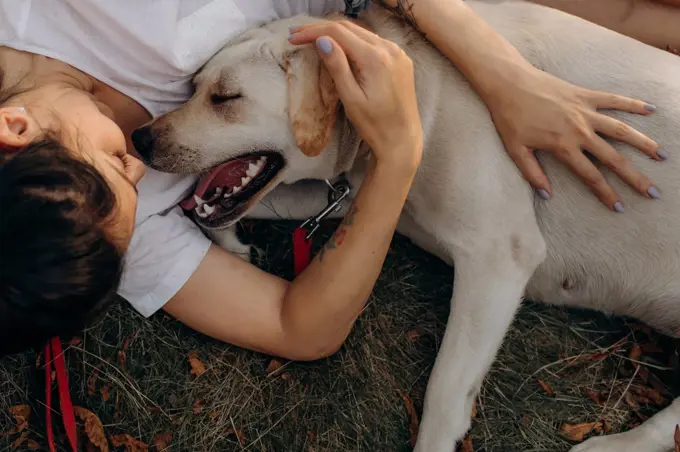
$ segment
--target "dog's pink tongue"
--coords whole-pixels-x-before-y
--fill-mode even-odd
[[[201,178],[196,186],[193,194],[191,195],[180,204],[184,210],[193,210],[197,205],[193,195],[203,198],[206,193],[212,192],[219,187],[224,187],[227,191],[237,186],[241,186],[241,178],[246,176],[246,172],[250,163],[256,163],[258,158],[238,158],[224,163],[214,168],[206,175]]]

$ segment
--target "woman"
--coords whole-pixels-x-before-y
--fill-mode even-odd
[[[135,128],[184,102],[190,93],[190,76],[225,42],[254,23],[304,12],[320,14],[342,7],[342,2],[215,0],[156,2],[63,0],[31,8],[30,3],[2,0],[0,65],[3,69],[0,102],[0,148],[4,165],[0,172],[0,342],[3,352],[17,350],[56,334],[76,332],[110,302],[116,290],[146,317],[161,308],[194,329],[221,340],[266,353],[305,361],[333,354],[343,342],[364,305],[377,278],[420,157],[421,139],[410,60],[391,43],[369,44],[360,40],[345,49],[354,56],[353,67],[361,67],[361,78],[354,78],[344,50],[319,27],[303,28],[290,40],[297,44],[315,43],[337,85],[349,116],[375,152],[373,166],[343,224],[344,237],[291,283],[263,272],[211,244],[176,206],[196,180],[143,170],[128,139]],[[511,156],[544,200],[550,197],[550,186],[530,149],[554,150],[583,179],[608,208],[623,213],[624,205],[582,150],[587,149],[646,197],[655,197],[654,185],[622,159],[597,133],[617,137],[661,161],[668,156],[654,141],[595,110],[613,108],[647,115],[655,108],[641,101],[572,86],[532,67],[461,1],[413,0],[412,9],[388,0],[384,2],[414,20],[431,41],[460,68],[486,103]],[[340,32],[355,33],[351,26]]]

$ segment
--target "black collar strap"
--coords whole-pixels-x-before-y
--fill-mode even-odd
[[[351,18],[357,18],[362,11],[366,9],[370,6],[371,0],[344,0],[345,4],[345,15]]]

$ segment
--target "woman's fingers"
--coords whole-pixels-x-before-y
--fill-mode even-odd
[[[659,149],[659,145],[654,141],[625,123],[605,115],[596,113],[592,121],[595,130],[607,136],[629,144],[645,153],[656,160],[667,160],[668,154],[664,151]]]
[[[342,47],[348,57],[354,61],[361,60],[371,49],[374,43],[367,40],[354,30],[334,22],[328,22],[312,28],[307,28],[300,31],[292,30],[288,40],[292,43],[297,45],[313,43],[321,37],[324,36],[330,37]]]
[[[634,168],[631,162],[620,154],[615,149],[599,136],[595,135],[586,146],[589,152],[620,177],[629,185],[643,195],[650,198],[659,198],[659,192],[648,178]]]
[[[655,106],[642,101],[614,94],[594,91],[589,93],[588,97],[593,107],[597,109],[610,109],[645,115],[651,114],[656,110]]]
[[[334,81],[339,94],[345,103],[358,100],[363,93],[352,71],[346,55],[342,47],[337,44],[331,37],[323,36],[316,40],[316,46],[326,67]]]
[[[551,191],[549,181],[542,169],[532,150],[525,146],[516,144],[512,145],[508,145],[507,148],[509,154],[522,173],[524,178],[536,189],[539,196],[545,200],[549,199],[551,195]]]
[[[573,172],[577,174],[599,199],[604,204],[609,208],[620,213],[624,212],[623,205],[620,201],[618,196],[611,186],[607,182],[604,176],[598,169],[583,153],[580,149],[575,149],[572,153],[567,151],[555,153],[557,158],[571,168]]]
[[[321,36],[326,35],[333,36],[332,30],[342,28],[350,32],[369,43],[376,44],[380,42],[380,38],[372,32],[348,20],[340,21],[328,21],[291,27],[290,31],[292,35],[296,35],[296,39],[306,39],[308,43]]]

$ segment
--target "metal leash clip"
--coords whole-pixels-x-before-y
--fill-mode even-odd
[[[309,231],[306,235],[304,239],[309,240],[319,227],[322,220],[332,213],[338,212],[341,210],[343,200],[350,194],[351,190],[349,182],[344,178],[334,184],[333,184],[327,180],[324,182],[329,186],[328,199],[328,204],[324,209],[315,216],[308,218],[300,227]]]

